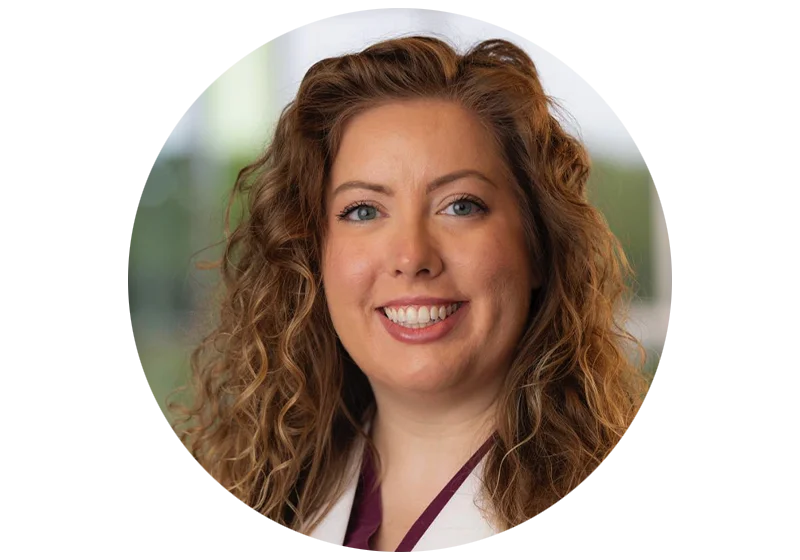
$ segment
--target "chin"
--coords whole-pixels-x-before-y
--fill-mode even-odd
[[[458,376],[456,372],[448,369],[441,369],[441,363],[423,367],[387,371],[383,371],[377,376],[371,379],[389,389],[397,391],[434,394],[449,389],[458,383]]]

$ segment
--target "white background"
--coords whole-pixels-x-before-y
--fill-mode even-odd
[[[337,2],[334,8],[289,2],[274,8],[263,1],[215,3],[211,8],[184,2],[18,4],[3,9],[0,33],[3,81],[0,105],[3,276],[2,451],[0,555],[6,558],[274,558],[284,554],[342,556],[369,554],[326,545],[281,528],[244,506],[209,478],[174,437],[150,392],[134,346],[127,301],[127,263],[131,231],[142,188],[162,144],[191,103],[221,73],[261,44],[299,26],[348,11],[378,7],[375,2]],[[530,522],[480,543],[430,554],[444,558],[520,553],[534,558],[798,558],[798,445],[797,280],[798,129],[797,22],[783,3],[762,1],[747,9],[720,2],[526,2],[519,7],[430,0],[423,6],[479,18],[529,39],[567,64],[606,100],[634,138],[658,188],[670,236],[673,276],[671,320],[659,372],[642,411],[614,453],[573,494]]]

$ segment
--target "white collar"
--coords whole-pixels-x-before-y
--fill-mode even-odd
[[[433,550],[457,546],[482,539],[499,533],[485,517],[478,501],[482,484],[481,479],[485,462],[485,457],[473,470],[462,484],[455,492],[415,546],[413,551]]]
[[[364,445],[363,439],[359,439],[351,454],[346,472],[347,483],[344,492],[334,504],[331,509],[310,534],[313,537],[334,544],[343,545],[354,501],[361,469],[361,462],[363,457]]]
[[[491,536],[499,532],[485,517],[477,502],[481,487],[481,478],[485,461],[485,457],[473,470],[440,512],[414,547],[413,551],[432,550],[461,545]],[[343,544],[355,497],[363,455],[363,442],[355,446],[348,469],[348,481],[346,489],[329,512],[311,533],[312,537],[338,545]]]

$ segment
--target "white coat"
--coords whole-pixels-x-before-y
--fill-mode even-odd
[[[480,488],[485,457],[473,470],[440,512],[414,547],[413,551],[433,550],[461,545],[491,536],[498,532],[483,515],[476,503]],[[353,506],[361,468],[361,459],[363,455],[363,448],[357,447],[351,458],[347,486],[344,492],[329,512],[309,535],[315,538],[338,545],[343,544]]]

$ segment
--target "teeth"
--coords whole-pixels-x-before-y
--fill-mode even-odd
[[[452,304],[445,306],[411,306],[396,308],[384,308],[384,313],[390,320],[407,328],[411,328],[416,329],[426,327],[442,320],[456,311],[460,306],[460,304]]]

